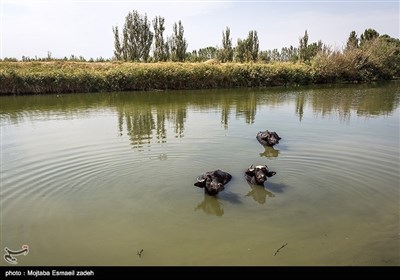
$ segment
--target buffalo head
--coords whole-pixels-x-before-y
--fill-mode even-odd
[[[269,171],[268,167],[265,165],[261,165],[253,167],[253,165],[251,165],[245,172],[246,179],[249,183],[259,185],[263,185],[264,183],[267,179],[267,177],[271,177],[277,173],[273,171]]]

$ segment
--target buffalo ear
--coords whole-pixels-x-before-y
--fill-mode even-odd
[[[273,171],[270,171],[272,172],[268,172],[267,175],[266,173],[267,177],[271,177],[275,175],[277,173]]]

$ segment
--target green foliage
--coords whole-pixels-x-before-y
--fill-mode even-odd
[[[364,32],[364,43],[358,48],[352,47],[348,48],[343,52],[320,52],[312,61],[312,65],[316,72],[316,82],[359,81],[386,80],[396,77],[400,77],[400,40],[392,38],[386,35],[378,37],[375,37],[376,33],[368,31],[372,29],[368,29]],[[365,34],[375,34],[371,36]],[[370,39],[365,40],[366,36]]]
[[[252,61],[255,62],[258,60],[259,46],[259,42],[258,38],[257,31],[249,31],[248,37],[244,40],[238,39],[237,43],[237,47],[235,49],[235,61],[240,62],[248,62]]]
[[[197,50],[193,50],[192,52],[188,52],[186,55],[186,57],[185,61],[192,62],[198,62],[200,61],[198,57]]]
[[[293,63],[298,61],[298,49],[292,46],[288,47],[283,47],[280,52],[276,49],[264,51],[260,51],[259,53],[259,57],[258,58],[260,62],[266,62],[264,63],[275,62],[293,62]]]
[[[198,61],[205,61],[211,59],[217,59],[217,48],[215,47],[210,46],[208,47],[199,49],[198,54]]]
[[[246,44],[245,40],[238,38],[237,43],[237,45],[234,50],[234,57],[236,62],[240,62],[241,63],[245,62],[246,58],[245,53],[246,55]]]
[[[292,46],[288,47],[283,47],[281,50],[281,61],[294,62],[296,62],[298,59],[298,49]]]
[[[299,44],[299,48],[298,52],[300,61],[308,63],[312,58],[316,56],[319,51],[321,51],[323,46],[322,41],[319,40],[319,41],[315,43],[308,44],[308,39],[309,39],[307,30],[305,30],[305,32],[304,36],[300,38]]]
[[[163,17],[159,16],[153,20],[154,33],[155,43],[153,57],[154,55],[154,60],[155,62],[162,61],[167,61],[169,57],[169,48],[168,43],[164,41],[163,33],[165,30],[164,24],[165,20]]]
[[[323,83],[341,81],[357,81],[362,80],[361,74],[357,71],[355,63],[357,59],[357,50],[353,49],[355,50],[347,52],[345,56],[339,52],[320,52],[312,59],[311,64],[315,73],[314,75],[315,81]]]
[[[0,60],[0,61],[11,62],[15,62],[19,61],[15,58],[11,57],[6,57],[2,60]]]
[[[122,48],[120,43],[118,27],[112,27],[112,28],[114,35],[114,55],[116,60],[121,60],[122,58],[122,52],[123,54]]]
[[[185,61],[187,46],[188,46],[185,38],[184,37],[184,29],[182,24],[180,20],[179,22],[174,24],[173,29],[173,34],[172,38],[169,39],[169,46],[171,53],[171,60],[173,61],[177,61],[181,62]]]
[[[372,29],[366,29],[362,35],[361,33],[360,40],[360,44],[361,48],[363,46],[370,41],[375,39],[379,37],[379,33],[376,30]]]
[[[381,79],[390,79],[394,77],[400,77],[400,40],[392,38],[386,35],[386,36],[375,37],[369,40],[362,45],[361,49],[362,53],[365,63],[363,70],[368,73],[368,76],[372,79],[376,80]]]
[[[358,48],[359,42],[357,35],[355,31],[352,31],[349,36],[348,41],[347,39],[346,50],[350,50],[356,48]]]
[[[222,33],[222,49],[220,49],[218,55],[218,59],[222,62],[229,62],[233,61],[233,53],[232,40],[230,37],[230,28],[228,27],[227,26],[225,32]]]
[[[308,33],[306,29],[305,32],[304,36],[300,38],[299,45],[299,58],[301,61],[305,61],[309,60],[307,52],[308,44]]]
[[[116,59],[118,60],[122,59],[128,61],[142,61],[146,62],[149,58],[150,49],[152,44],[153,38],[153,34],[150,29],[150,23],[147,18],[147,15],[143,16],[134,10],[126,15],[125,22],[122,34],[123,36],[122,41],[122,45],[119,36],[118,27],[113,27],[114,37],[114,54]]]
[[[267,63],[271,62],[271,50],[267,50],[269,51],[260,51],[259,54],[259,62]]]
[[[247,61],[251,61],[255,62],[258,60],[259,46],[259,41],[257,33],[258,32],[254,30],[249,32],[247,40],[247,52],[246,54],[248,58]]]

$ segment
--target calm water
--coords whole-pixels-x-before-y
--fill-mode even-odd
[[[210,91],[150,92],[46,96],[0,97],[1,157],[1,252],[6,247],[17,251],[25,244],[29,245],[29,255],[17,257],[19,265],[328,265],[400,265],[399,224],[399,104],[400,92],[398,82],[383,85],[339,86]],[[217,197],[209,197],[193,184],[200,173],[218,168],[228,171],[234,178]],[[248,185],[243,175],[249,164],[266,164],[278,174],[268,180],[264,187]],[[256,140],[256,132],[267,129],[276,131],[283,139],[276,147],[264,149]],[[141,258],[136,252],[143,249]]]

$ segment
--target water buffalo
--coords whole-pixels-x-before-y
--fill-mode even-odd
[[[255,167],[254,168],[252,164],[245,172],[245,176],[247,181],[252,184],[261,185],[265,184],[264,183],[267,179],[267,177],[271,177],[277,173],[273,171],[269,171],[268,167],[265,165],[260,165]]]
[[[256,137],[257,139],[260,143],[261,144],[265,146],[274,146],[274,145],[279,143],[279,139],[280,141],[282,138],[278,136],[279,135],[275,132],[270,132],[267,130],[265,131],[260,131],[258,132]]]
[[[215,195],[219,192],[223,190],[224,190],[224,185],[228,183],[231,179],[232,177],[229,173],[222,171],[218,169],[218,170],[206,172],[197,178],[197,182],[193,184],[200,188],[204,188],[206,194],[211,195]]]

